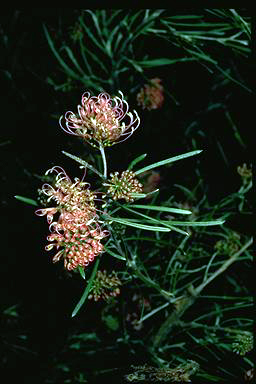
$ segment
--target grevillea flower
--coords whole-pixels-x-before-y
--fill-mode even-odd
[[[120,294],[120,290],[119,286],[122,284],[120,280],[114,271],[110,274],[107,274],[106,270],[102,271],[97,271],[96,277],[94,281],[92,286],[91,291],[88,297],[90,299],[94,299],[94,301],[97,301],[101,299],[106,300],[107,300],[111,297],[115,297],[119,295]]]
[[[54,166],[45,173],[47,175],[50,173],[55,173],[54,187],[47,183],[42,185],[41,192],[48,196],[47,202],[50,202],[51,200],[55,200],[57,204],[57,207],[40,209],[36,211],[36,214],[40,216],[47,215],[47,219],[49,224],[52,222],[54,214],[63,210],[68,211],[72,211],[86,208],[86,212],[90,207],[90,210],[95,211],[96,207],[95,208],[94,200],[96,196],[89,188],[89,183],[83,182],[76,178],[74,184],[62,168],[58,166]]]
[[[63,116],[59,120],[61,128],[67,133],[81,137],[95,147],[108,146],[121,142],[129,138],[138,127],[140,122],[139,116],[135,110],[134,112],[135,118],[131,112],[128,112],[129,108],[128,103],[124,100],[122,92],[119,91],[121,98],[116,96],[112,99],[108,93],[101,93],[97,96],[90,96],[90,92],[85,92],[82,96],[81,105],[78,105],[78,113],[76,114],[71,111],[66,112],[64,116],[64,125],[62,124]],[[128,117],[128,122],[123,121]]]
[[[164,89],[159,78],[154,78],[150,80],[150,84],[147,84],[143,86],[137,96],[137,99],[138,105],[142,106],[143,109],[149,109],[147,110],[157,109],[161,107],[164,101],[163,89]]]
[[[58,249],[63,248],[57,252],[53,258],[54,263],[58,261],[62,258],[64,259],[64,267],[68,270],[74,270],[79,266],[84,267],[88,266],[94,259],[98,255],[104,251],[103,244],[99,241],[103,238],[108,235],[107,231],[102,231],[97,222],[92,223],[83,223],[83,215],[81,212],[81,224],[77,225],[77,218],[72,219],[73,214],[69,214],[69,217],[67,221],[62,217],[61,223],[54,223],[54,231],[47,238],[48,242],[53,242],[45,247],[47,251],[55,247]]]
[[[102,184],[109,187],[107,193],[110,194],[113,200],[124,199],[130,202],[134,201],[132,194],[135,193],[142,193],[143,186],[135,177],[135,173],[129,170],[127,170],[122,172],[119,177],[119,172],[112,173],[110,174],[111,178],[107,183]]]
[[[35,213],[40,216],[47,215],[47,219],[50,226],[49,228],[51,233],[47,238],[50,243],[44,248],[48,251],[55,247],[59,251],[53,258],[53,262],[57,262],[63,257],[65,269],[72,270],[79,266],[86,267],[98,255],[104,251],[104,248],[100,241],[103,238],[108,235],[108,232],[102,230],[99,224],[99,218],[96,211],[95,200],[96,196],[89,188],[89,184],[76,179],[74,184],[61,167],[56,166],[46,172],[46,174],[52,173],[56,173],[55,178],[54,185],[46,184],[42,185],[42,192],[48,197],[47,201],[55,200],[58,206],[54,207],[39,209]],[[59,212],[58,220],[53,222],[53,216]]]

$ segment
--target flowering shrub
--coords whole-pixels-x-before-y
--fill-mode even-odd
[[[61,324],[68,337],[58,352],[53,338],[45,360],[50,356],[52,366],[43,375],[47,383],[86,382],[86,370],[88,366],[88,381],[98,382],[124,371],[123,363],[118,368],[116,356],[120,353],[120,360],[134,364],[126,380],[130,382],[195,382],[212,382],[231,382],[254,381],[250,309],[252,305],[248,283],[251,274],[252,242],[247,230],[251,210],[252,170],[247,158],[247,141],[241,103],[246,106],[251,89],[244,61],[250,53],[250,19],[244,10],[202,9],[198,15],[176,14],[167,10],[102,10],[66,10],[68,17],[62,22],[58,15],[58,25],[43,27],[50,48],[59,66],[45,71],[48,83],[62,98],[49,104],[59,106],[85,87],[90,90],[74,101],[60,119],[63,138],[70,146],[77,140],[88,146],[81,157],[62,152],[84,170],[84,177],[74,171],[66,173],[62,167],[55,166],[41,177],[43,184],[37,201],[19,197],[24,202],[37,206],[37,214],[48,219],[46,254],[39,251],[38,258],[49,257],[49,263],[58,262],[58,273],[68,280],[55,282],[55,294],[50,300],[54,306],[53,311],[44,311],[39,295],[35,301],[44,320],[53,315],[53,322],[64,308],[72,309],[74,297],[73,286],[78,284],[84,291],[71,316],[81,315],[81,319],[70,321],[71,329],[64,320]],[[126,98],[132,98],[143,109],[146,120],[140,129],[152,133],[145,139],[151,141],[153,151],[161,149],[173,151],[181,146],[192,147],[191,152],[150,164],[150,156],[138,153],[133,160],[125,142],[140,127],[140,118]],[[200,153],[196,149],[202,146],[212,150],[205,156],[177,169],[174,162]],[[14,351],[26,351],[26,336],[20,334],[24,347],[19,348],[19,339],[8,342],[8,331],[2,329],[4,344]],[[1,29],[2,45],[11,58],[11,35],[3,22]],[[7,86],[15,81],[16,53],[14,49],[14,65],[4,63]],[[7,324],[17,320],[14,306],[3,312]],[[39,276],[41,270],[20,258],[20,262],[29,275],[28,264],[33,266],[32,276]],[[1,145],[10,144],[9,136],[14,130],[9,128]],[[122,162],[115,163],[115,151],[121,149]],[[16,11],[10,24],[12,31],[20,12]],[[38,342],[40,367],[47,365],[42,361],[41,344]],[[3,354],[3,365],[8,366],[8,351]],[[50,283],[42,286],[47,299]],[[241,188],[235,192],[231,187],[233,180]],[[18,266],[9,255],[5,263]],[[10,220],[21,215],[7,211]],[[69,19],[75,22],[74,28],[68,28]],[[221,178],[227,171],[229,177],[222,183]],[[213,157],[213,167],[209,167],[209,155]],[[34,94],[41,95],[36,82]],[[21,235],[17,246],[21,247],[24,240]],[[122,84],[124,92],[115,93]],[[150,112],[161,108],[163,114]],[[217,188],[224,199],[216,197]],[[52,327],[52,335],[61,331]],[[58,292],[65,301],[63,308]],[[116,149],[108,148],[122,142]],[[7,120],[11,114],[4,112]],[[47,54],[42,56],[49,63]],[[44,136],[48,144],[46,128]],[[55,296],[59,305],[55,307]]]
[[[111,207],[116,200],[124,200],[128,203],[133,203],[135,198],[147,197],[147,194],[143,194],[143,186],[135,176],[160,165],[166,164],[184,157],[195,155],[201,151],[193,151],[175,158],[171,158],[136,171],[128,169],[119,175],[119,172],[110,173],[110,179],[107,178],[107,163],[104,148],[125,140],[130,137],[139,125],[140,119],[136,111],[134,111],[135,117],[130,113],[128,103],[124,100],[122,92],[118,91],[122,97],[111,97],[106,93],[101,93],[97,96],[90,96],[89,92],[83,93],[81,105],[78,105],[78,114],[69,111],[64,115],[65,125],[63,126],[63,115],[59,120],[61,128],[67,133],[81,137],[94,147],[100,149],[103,163],[103,174],[86,163],[92,169],[102,178],[102,187],[108,187],[107,192],[100,191],[96,192],[92,191],[89,183],[82,181],[76,178],[73,183],[62,167],[56,166],[46,171],[46,175],[54,175],[53,185],[44,183],[40,191],[40,199],[43,200],[42,195],[46,196],[46,205],[55,200],[55,206],[42,208],[35,211],[38,216],[47,216],[50,233],[47,238],[50,243],[45,248],[48,252],[55,247],[57,252],[53,258],[54,263],[64,258],[64,267],[70,271],[78,269],[84,277],[84,268],[94,261],[95,257],[103,253],[105,249],[100,240],[110,235],[109,229],[103,229],[104,226],[110,228],[110,224],[114,222],[147,230],[170,231],[169,225],[155,226],[141,223],[136,220],[113,217],[106,207]],[[96,283],[90,282],[86,293],[88,297],[89,288],[94,287],[91,296],[98,299],[106,297],[103,288],[108,288],[112,278],[107,278],[104,272],[96,274]],[[132,162],[129,167],[131,168],[146,156],[142,156]],[[83,160],[68,154],[72,158],[84,164]],[[96,200],[103,202],[101,208],[96,206]],[[149,221],[154,223],[159,221],[148,216]],[[160,89],[158,78],[154,86]],[[97,193],[102,193],[102,199],[97,199]],[[128,124],[123,121],[126,117],[130,118]],[[53,217],[58,213],[58,219],[53,222]],[[108,253],[116,255],[107,247]],[[117,294],[118,288],[111,293]],[[126,259],[122,255],[116,257]],[[93,277],[95,278],[96,269]]]
[[[209,219],[208,213],[202,215],[200,205],[195,206],[196,198],[190,190],[183,203],[174,201],[171,207],[172,198],[168,199],[164,205],[156,205],[160,177],[159,167],[199,154],[202,150],[195,150],[150,164],[138,169],[138,164],[145,159],[146,154],[140,155],[130,162],[123,171],[109,171],[105,148],[129,138],[138,127],[140,122],[137,112],[130,114],[128,104],[123,97],[110,97],[106,92],[93,97],[87,92],[82,95],[82,101],[78,108],[78,114],[69,111],[60,120],[61,128],[67,133],[80,137],[94,148],[99,150],[102,162],[97,168],[83,159],[63,151],[65,155],[74,160],[85,170],[82,180],[77,178],[71,179],[62,167],[55,166],[45,172],[50,181],[44,184],[39,191],[39,200],[44,207],[36,210],[37,216],[46,216],[50,233],[47,238],[46,252],[56,248],[53,263],[63,260],[64,268],[70,272],[78,272],[86,282],[84,293],[71,314],[76,316],[88,297],[93,302],[104,301],[111,311],[121,293],[125,291],[125,285],[136,279],[137,288],[141,289],[139,282],[153,292],[148,301],[142,290],[139,294],[140,299],[134,309],[127,308],[124,299],[124,323],[131,332],[138,332],[142,329],[146,329],[145,320],[171,305],[170,313],[166,312],[165,320],[159,324],[150,341],[150,352],[154,356],[169,354],[161,346],[175,327],[189,328],[205,326],[197,322],[185,323],[181,320],[183,314],[194,302],[208,284],[227,269],[252,243],[251,238],[242,246],[243,237],[227,228],[223,233],[205,230],[201,227],[222,225],[226,219]],[[138,381],[145,377],[149,380],[176,381],[190,382],[190,376],[199,369],[199,364],[192,359],[186,361],[176,361],[176,368],[169,369],[166,364],[164,369],[144,366],[134,367],[135,371],[125,377],[129,381]],[[244,165],[237,170],[242,177],[242,185],[238,193],[232,199],[219,204],[225,206],[237,198],[242,199],[239,206],[241,210],[246,202],[244,196],[251,187],[251,177]],[[163,245],[170,249],[170,231],[173,236],[177,236],[179,244],[171,257],[155,258],[155,254],[159,252]],[[113,314],[108,313],[106,306],[106,314],[102,318],[112,331],[118,330],[120,322],[117,318],[118,310],[116,306]],[[240,339],[233,346],[233,351],[242,354],[251,350],[251,339]],[[198,253],[198,244],[208,244],[204,236],[209,236],[209,232],[216,239],[212,257],[202,247]],[[159,82],[155,82],[153,95],[159,95],[158,101],[151,99],[151,108],[161,103]],[[90,177],[90,171],[100,179],[96,189],[86,179]],[[216,335],[207,335],[213,327],[204,328],[206,340],[218,340]],[[221,326],[218,330],[232,333],[233,329]],[[194,274],[193,281],[195,285],[189,283],[190,272]],[[190,236],[196,238],[195,244],[188,240]],[[154,307],[154,298],[159,302],[159,307]],[[182,215],[189,215],[186,221],[181,220]],[[115,268],[112,264],[111,256],[117,263]],[[156,250],[150,245],[153,241],[156,245]],[[101,261],[105,264],[103,268],[99,269]],[[145,204],[137,203],[142,198]],[[143,248],[139,249],[139,244],[143,244]],[[132,295],[132,300],[136,300],[136,296]],[[149,271],[145,268],[150,263]],[[202,269],[205,275],[201,278]],[[128,117],[128,123],[123,122]]]

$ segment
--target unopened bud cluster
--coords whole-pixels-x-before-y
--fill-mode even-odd
[[[233,352],[234,352],[243,356],[244,355],[249,352],[253,349],[253,336],[252,332],[251,334],[247,333],[249,334],[239,334],[237,337],[237,341],[232,344]]]
[[[102,184],[109,187],[107,193],[107,194],[111,195],[112,199],[115,200],[124,199],[128,202],[133,202],[134,200],[132,196],[133,193],[142,193],[143,185],[135,177],[135,173],[129,170],[127,170],[122,172],[119,177],[119,172],[112,173],[110,174],[111,178],[107,183]]]
[[[120,290],[119,286],[122,284],[120,280],[114,271],[110,274],[107,274],[106,270],[102,270],[104,271],[98,271],[95,279],[89,296],[88,297],[89,299],[93,299],[94,301],[103,300],[108,300],[109,298],[118,296],[120,294]]]

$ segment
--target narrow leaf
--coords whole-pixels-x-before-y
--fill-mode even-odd
[[[128,221],[128,219],[119,218],[109,217],[105,217],[112,221],[117,222],[121,224],[138,228],[148,230],[155,231],[170,232],[170,229],[166,227],[151,226],[138,223],[134,222]]]
[[[179,229],[172,225],[167,221],[156,219],[136,211],[124,206],[123,207],[123,208],[131,212],[144,218],[144,221],[160,223],[161,225],[161,223],[167,227],[171,230],[173,230],[180,233],[185,234],[186,236],[190,235],[188,233],[184,231]],[[135,219],[126,219],[129,220],[137,220]]]
[[[201,221],[196,222],[192,221],[164,221],[160,220],[159,222],[165,224],[166,224],[170,223],[171,225],[184,226],[208,226],[221,225],[226,222],[225,221],[224,219],[218,219],[210,221],[205,221],[199,222]]]
[[[115,253],[111,250],[105,246],[104,247],[104,248],[106,251],[108,253],[112,256],[118,259],[126,261],[126,258],[120,255]]]
[[[137,157],[132,161],[128,167],[128,170],[131,170],[134,166],[135,165],[139,162],[143,160],[147,155],[148,154],[143,154]]]
[[[80,79],[80,76],[73,71],[65,62],[59,54],[55,48],[54,44],[46,27],[43,25],[44,32],[46,36],[48,43],[53,53],[60,64],[66,72],[67,73],[72,77],[78,79]]]
[[[183,57],[181,58],[173,59],[165,58],[161,58],[148,60],[138,61],[137,64],[138,65],[145,68],[148,68],[161,66],[174,64],[178,62],[190,61],[194,61],[196,60],[195,58]]]
[[[21,196],[17,195],[13,196],[18,200],[22,201],[23,202],[31,205],[38,206],[38,204],[35,200]]]
[[[133,208],[137,208],[153,210],[165,212],[168,212],[180,214],[191,214],[192,212],[188,210],[174,208],[162,206],[138,205],[132,205]]]
[[[134,173],[137,175],[154,168],[171,163],[175,161],[179,160],[196,155],[202,152],[202,150],[196,150],[194,151],[188,152],[181,155],[180,155],[163,160],[156,163],[154,163],[138,170]]]
[[[78,268],[80,274],[83,279],[85,279],[85,272],[83,267],[79,265]]]
[[[76,306],[72,313],[72,317],[76,316],[76,315],[84,303],[87,298],[88,295],[91,287],[96,275],[100,259],[101,258],[97,258],[92,272],[90,278],[82,296],[80,300]]]
[[[72,51],[68,46],[65,46],[62,48],[66,51],[68,56],[74,65],[80,73],[84,76],[85,76],[85,73],[84,72],[78,63]]]

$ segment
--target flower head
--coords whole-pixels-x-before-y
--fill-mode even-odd
[[[108,235],[108,232],[102,230],[99,224],[99,218],[96,211],[95,200],[96,196],[90,189],[88,183],[83,182],[78,179],[73,183],[66,173],[61,167],[56,166],[46,172],[46,174],[51,173],[55,173],[55,180],[53,186],[49,184],[44,184],[41,191],[48,197],[47,201],[55,200],[57,206],[37,210],[36,214],[40,216],[47,215],[47,219],[50,226],[50,235],[46,238],[50,243],[44,248],[48,251],[55,247],[58,251],[53,258],[53,262],[58,262],[62,257],[64,260],[64,267],[69,270],[73,270],[79,266],[86,267],[98,255],[104,251],[104,248],[100,241],[103,238]],[[59,213],[58,220],[53,222],[53,217],[57,213]]]
[[[164,99],[163,91],[163,87],[160,83],[162,81],[158,78],[154,78],[150,80],[150,84],[147,84],[143,86],[137,96],[137,99],[138,105],[141,105],[143,109],[149,109],[147,110],[157,109],[161,107],[163,103]]]
[[[49,224],[52,222],[54,214],[61,211],[72,212],[76,210],[84,210],[85,207],[87,212],[90,207],[90,210],[95,211],[96,207],[95,208],[94,200],[96,196],[89,188],[89,183],[83,182],[76,178],[74,184],[62,168],[58,166],[54,166],[45,173],[47,175],[50,173],[56,173],[55,177],[54,186],[47,183],[43,184],[41,189],[41,193],[47,196],[47,200],[48,204],[51,200],[55,200],[57,204],[57,207],[40,209],[36,211],[36,214],[40,216],[47,215],[47,219]]]
[[[134,111],[135,119],[131,112],[128,112],[129,107],[127,102],[123,99],[123,95],[121,91],[119,91],[121,98],[116,96],[112,99],[108,93],[101,93],[97,96],[90,96],[90,92],[85,92],[82,96],[81,105],[78,105],[78,114],[69,111],[64,115],[65,125],[62,124],[63,116],[60,119],[60,127],[66,132],[81,137],[95,147],[105,146],[109,146],[125,140],[130,137],[139,126],[140,120],[136,111]],[[129,118],[128,124],[124,122],[125,116]]]
[[[119,172],[112,173],[110,174],[111,178],[108,182],[102,185],[109,187],[107,193],[111,195],[114,200],[124,199],[130,202],[134,201],[132,194],[135,193],[142,193],[143,186],[135,177],[135,172],[128,170],[122,172],[119,177]]]

